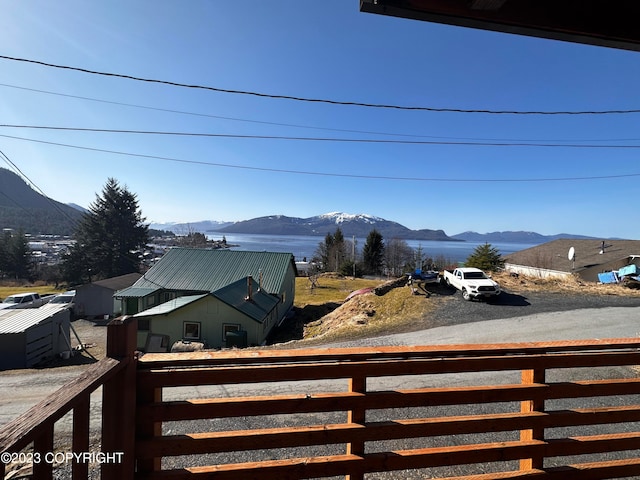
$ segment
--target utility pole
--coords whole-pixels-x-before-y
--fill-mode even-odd
[[[353,276],[355,280],[356,274],[356,270],[355,251],[355,247],[356,243],[355,236],[354,234],[352,237],[352,258]]]

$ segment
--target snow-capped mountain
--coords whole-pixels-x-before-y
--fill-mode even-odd
[[[395,238],[425,240],[453,240],[441,230],[412,230],[396,222],[365,214],[351,214],[340,212],[333,212],[307,218],[289,217],[282,215],[265,216],[243,221],[236,222],[226,227],[217,230],[222,233],[240,233],[282,235],[324,235],[335,232],[336,228],[340,228],[345,237],[354,236],[361,238],[366,237],[374,228],[385,238]]]

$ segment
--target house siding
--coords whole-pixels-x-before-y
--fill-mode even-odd
[[[148,333],[168,335],[170,346],[183,339],[183,327],[185,322],[200,323],[200,338],[191,340],[202,342],[209,348],[223,348],[227,345],[223,334],[225,325],[239,325],[239,329],[247,331],[247,341],[249,345],[258,345],[262,343],[275,323],[272,319],[271,325],[267,327],[211,295],[164,315],[144,316],[144,312],[138,315],[138,319],[148,319],[150,330],[138,333],[138,348],[143,349]],[[274,310],[268,316],[273,318]]]

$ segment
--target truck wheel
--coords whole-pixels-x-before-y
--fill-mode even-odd
[[[461,292],[462,292],[462,296],[464,300],[469,301],[470,301],[472,297],[471,296],[465,288],[463,288]]]

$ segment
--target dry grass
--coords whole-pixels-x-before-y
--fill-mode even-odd
[[[384,295],[377,295],[373,293],[360,294],[345,302],[346,296],[353,291],[365,288],[380,286],[382,282],[378,280],[368,280],[347,278],[328,275],[319,279],[319,287],[310,292],[308,279],[298,279],[296,294],[296,305],[301,311],[303,323],[302,339],[308,343],[350,339],[396,331],[416,320],[422,318],[436,306],[425,294],[411,295],[409,288],[394,288]]]
[[[294,305],[300,308],[310,305],[319,305],[331,302],[342,303],[350,292],[365,288],[374,288],[380,284],[381,280],[368,280],[359,278],[345,277],[334,274],[324,274],[319,276],[316,282],[316,287],[311,288],[311,282],[308,277],[296,277],[296,293]]]
[[[492,278],[500,284],[503,289],[514,292],[538,292],[563,293],[593,295],[610,295],[632,297],[640,297],[640,290],[630,288],[617,284],[598,284],[590,282],[585,282],[576,276],[557,278],[549,278],[545,279],[536,277],[521,275],[517,277],[513,277],[508,273],[503,272],[492,274]]]
[[[23,283],[17,284],[13,282],[4,282],[0,287],[0,298],[3,299],[14,294],[32,292],[36,292],[42,295],[64,292],[64,289],[57,289],[51,285],[41,285],[37,284],[33,285],[26,285]]]
[[[308,278],[297,278],[295,304],[298,309],[298,318],[296,338],[310,345],[320,342],[352,340],[358,338],[400,331],[416,321],[422,320],[444,300],[440,297],[431,297],[420,291],[418,295],[412,295],[407,287],[394,288],[383,295],[369,293],[356,296],[348,301],[344,300],[350,292],[369,287],[379,287],[382,281],[346,278],[335,275],[326,275],[319,278],[317,288],[311,290]],[[505,272],[491,275],[505,290],[516,293],[539,292],[595,295],[640,296],[640,290],[635,290],[619,285],[601,285],[582,281],[577,277],[544,279],[520,275],[516,278]]]

